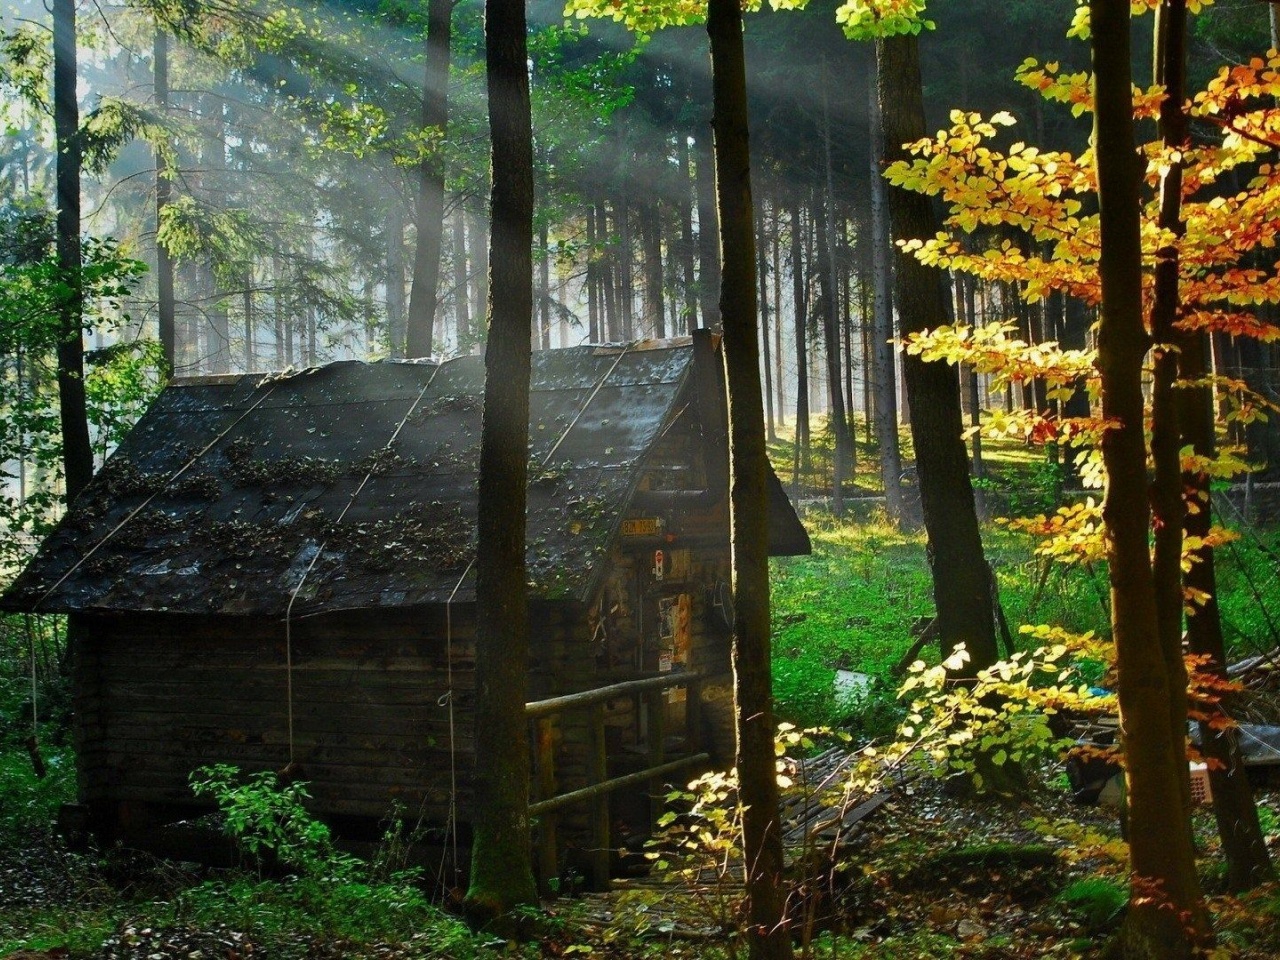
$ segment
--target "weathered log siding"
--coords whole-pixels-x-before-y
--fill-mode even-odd
[[[281,769],[290,761],[285,625],[236,617],[89,616],[76,662],[75,681],[83,799],[90,803],[142,801],[167,805],[191,801],[188,779],[193,770],[209,763],[233,763],[247,770]],[[453,679],[448,678],[442,616],[409,613],[344,615],[300,620],[292,623],[293,757],[310,786],[317,812],[382,817],[396,801],[434,821],[447,816],[450,756],[459,770],[460,804],[465,806],[473,760],[470,721],[473,700],[472,617],[466,609],[453,611]],[[450,726],[447,693],[454,703],[454,723]]]

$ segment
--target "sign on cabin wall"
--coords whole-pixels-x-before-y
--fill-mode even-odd
[[[662,525],[661,518],[651,517],[653,518],[629,518],[622,521],[620,527],[621,535],[625,537],[656,536],[661,533]]]

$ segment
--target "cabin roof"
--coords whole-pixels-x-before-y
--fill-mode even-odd
[[[476,486],[484,370],[481,357],[466,356],[444,362],[339,362],[289,375],[247,375],[180,382],[165,389],[0,601],[5,609],[30,611],[157,611],[281,616],[474,600]],[[695,360],[690,338],[628,345],[580,347],[534,353],[531,386],[527,559],[533,598],[588,600],[621,517],[656,441],[686,406]],[[770,514],[784,507],[782,552],[807,552],[807,539],[773,476]]]

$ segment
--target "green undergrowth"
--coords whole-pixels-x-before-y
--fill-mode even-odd
[[[840,725],[868,738],[891,737],[901,714],[894,695],[901,678],[893,672],[913,645],[916,633],[933,614],[932,585],[922,531],[901,531],[884,521],[842,522],[815,510],[804,517],[813,545],[812,556],[774,559],[772,569],[774,689],[779,717],[802,726]],[[1034,555],[1031,538],[994,524],[984,530],[986,555],[996,572],[1001,602],[1016,646],[1026,643],[1017,630],[1023,624],[1051,623],[1075,632],[1107,629],[1105,571],[1051,567]],[[838,669],[867,675],[866,694],[837,694],[836,677]],[[926,662],[937,663],[937,646],[929,643],[919,654]]]

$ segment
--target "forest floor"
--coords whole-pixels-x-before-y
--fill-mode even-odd
[[[0,956],[15,960],[94,958],[101,960],[259,960],[353,957],[395,959],[503,957],[735,958],[746,955],[735,907],[740,886],[733,874],[691,882],[676,874],[619,880],[614,891],[549,901],[529,925],[530,939],[518,944],[471,933],[449,913],[411,902],[396,919],[391,886],[322,891],[300,881],[170,863],[119,850],[89,856],[70,854],[55,840],[0,851]],[[794,897],[792,914],[800,956],[859,960],[959,957],[986,958],[1097,957],[1122,916],[1125,851],[1115,816],[1102,808],[1077,806],[1051,786],[1017,803],[951,796],[939,781],[925,779],[897,792],[835,866]],[[1280,956],[1280,892],[1273,887],[1241,900],[1224,895],[1211,816],[1203,810],[1196,819],[1204,880],[1226,955],[1259,960]],[[1261,795],[1273,857],[1280,858],[1280,790]]]

